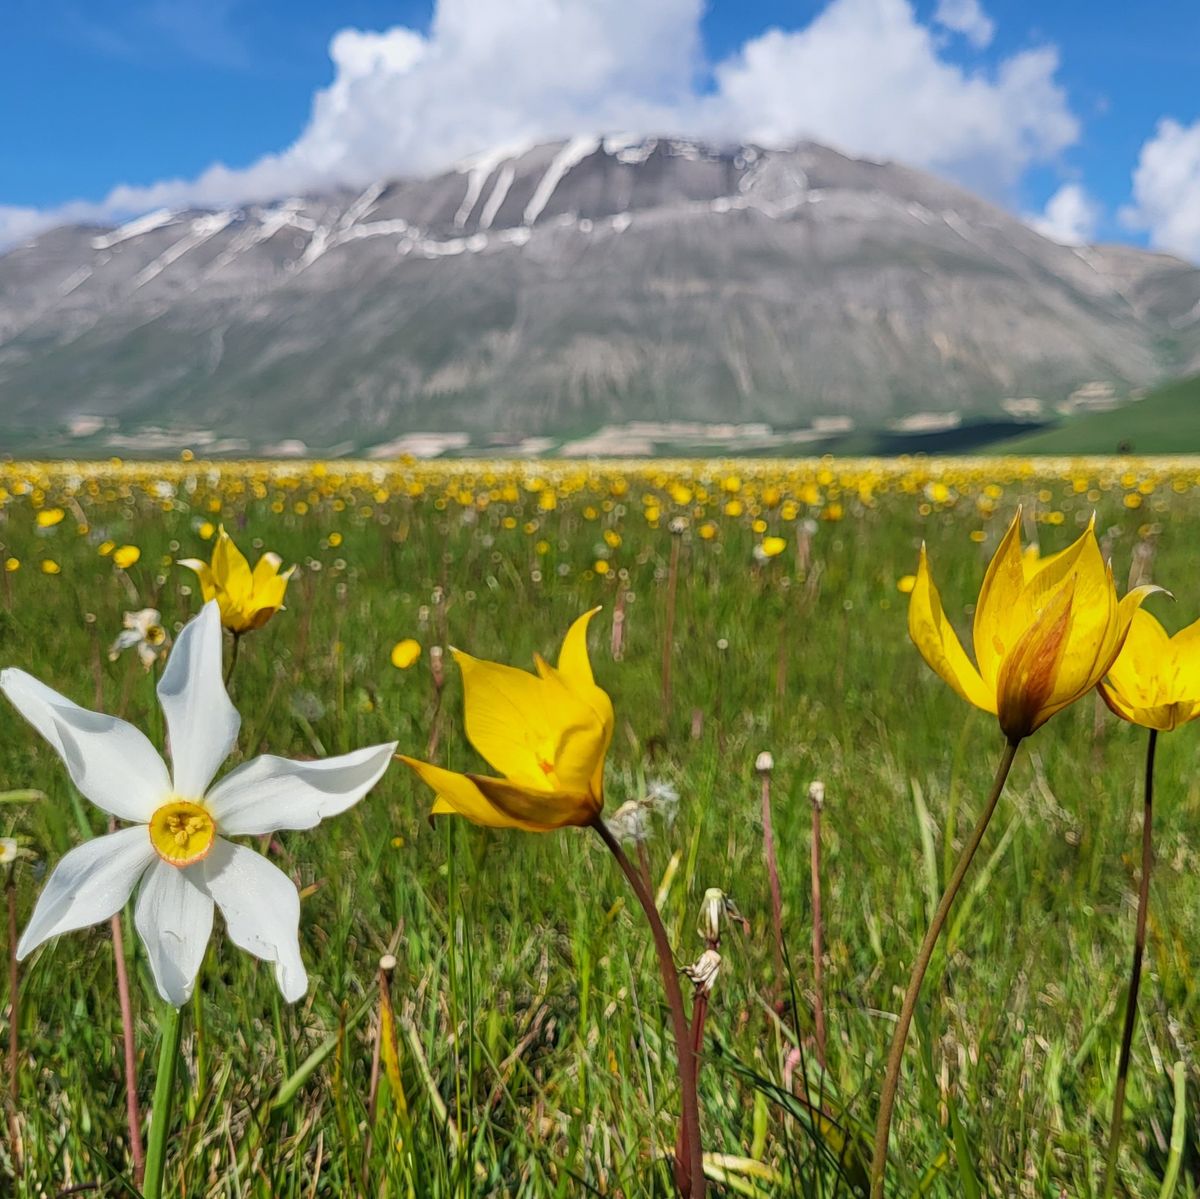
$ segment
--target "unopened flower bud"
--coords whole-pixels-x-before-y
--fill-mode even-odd
[[[387,953],[382,955],[379,961],[379,967],[381,971],[389,974],[395,970],[397,966],[397,959],[392,953]]]
[[[685,968],[684,972],[692,982],[698,990],[702,990],[707,994],[711,994],[715,986],[722,962],[720,954],[714,949],[709,948],[703,953],[694,965]]]
[[[688,526],[688,520],[684,517],[678,516],[671,519],[668,526],[671,533],[676,535],[680,535],[684,533]]]
[[[825,796],[825,786],[823,782],[819,780],[815,780],[810,783],[809,792],[809,798],[814,808],[820,811],[823,807]]]
[[[430,668],[436,688],[440,691],[445,681],[443,660],[444,654],[441,646],[435,645],[430,648],[429,655]]]
[[[755,771],[762,774],[770,773],[774,767],[773,755],[768,751],[763,751],[758,754],[755,760]]]
[[[720,941],[721,919],[725,911],[726,897],[720,888],[708,888],[702,900],[698,930],[700,937],[710,944]]]

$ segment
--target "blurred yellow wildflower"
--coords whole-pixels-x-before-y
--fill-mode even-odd
[[[36,513],[36,523],[39,528],[48,528],[53,527],[61,523],[65,516],[65,511],[61,508],[56,507],[41,510]]]
[[[120,569],[127,569],[135,564],[140,559],[141,551],[137,546],[127,544],[116,549],[112,555],[114,564]]]
[[[390,659],[393,666],[401,670],[406,670],[416,663],[421,655],[421,645],[414,639],[408,638],[396,643],[391,652]]]
[[[541,832],[571,825],[585,826],[596,822],[603,805],[604,761],[613,732],[614,716],[610,698],[594,681],[586,644],[587,626],[598,607],[576,619],[566,635],[556,668],[535,655],[537,674],[474,658],[455,649],[454,653],[463,675],[466,732],[474,747],[502,777],[455,772],[399,755],[436,793],[433,815],[458,813],[483,826]]]

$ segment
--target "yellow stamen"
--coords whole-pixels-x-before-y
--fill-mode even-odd
[[[211,849],[216,835],[216,826],[209,812],[199,804],[185,800],[174,800],[161,806],[153,813],[148,826],[151,843],[156,852],[165,862],[178,867],[191,865],[204,859]]]

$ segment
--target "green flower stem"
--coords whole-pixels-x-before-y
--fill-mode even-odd
[[[1149,729],[1145,770],[1141,872],[1133,954],[1108,1141],[1105,1179],[1102,1194],[1103,1199],[1111,1199],[1114,1190],[1123,1124],[1126,1089],[1137,1010],[1145,942],[1151,871],[1153,862],[1152,833],[1153,774],[1157,741],[1157,730]]]
[[[954,901],[986,831],[1006,782],[1019,745],[1019,739],[1007,743],[989,795],[968,842],[962,851],[932,919],[913,967],[891,1044],[881,1093],[871,1168],[871,1199],[883,1199],[888,1146],[892,1117],[907,1037],[926,972]]]
[[[697,1055],[692,1046],[692,1031],[689,1025],[675,963],[669,940],[653,895],[617,840],[599,815],[592,825],[617,861],[635,893],[649,923],[667,996],[678,1060],[682,1113],[675,1173],[676,1186],[682,1199],[703,1199],[706,1192],[699,1116]]]
[[[171,1005],[165,1005],[160,1016],[160,1048],[147,1151],[145,1182],[143,1190],[144,1199],[161,1199],[165,1168],[166,1146],[170,1130],[175,1087],[175,1077],[182,1033],[182,1019],[180,1010]]]

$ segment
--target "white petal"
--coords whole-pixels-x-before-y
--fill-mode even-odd
[[[195,800],[203,797],[215,773],[235,745],[241,718],[229,699],[222,679],[222,630],[217,601],[210,601],[179,634],[157,689],[169,730],[175,792],[182,797]]]
[[[244,764],[219,781],[205,801],[222,833],[230,835],[257,835],[281,829],[304,829],[314,827],[320,820],[344,812],[366,794],[387,769],[396,748],[395,742],[323,760],[302,763],[265,754]]]
[[[160,860],[146,872],[135,909],[135,924],[146,948],[153,976],[161,996],[178,1008],[190,998],[211,932],[213,920],[213,900],[204,888],[203,872],[199,865],[182,869]]]
[[[48,938],[106,920],[123,907],[137,882],[155,856],[146,827],[139,825],[96,838],[72,850],[62,858],[46,883],[17,948],[17,957],[23,959]]]
[[[293,1003],[307,992],[307,975],[300,955],[298,933],[300,902],[296,887],[280,870],[259,854],[218,837],[208,857],[203,861],[204,885],[219,907],[225,920],[229,937],[235,944],[263,960],[275,963],[276,980],[285,999]]]
[[[0,673],[0,687],[21,713],[60,754],[76,787],[94,804],[120,819],[145,823],[170,791],[170,781],[164,763],[148,739],[137,729],[121,719],[83,709],[23,671],[8,668]]]

